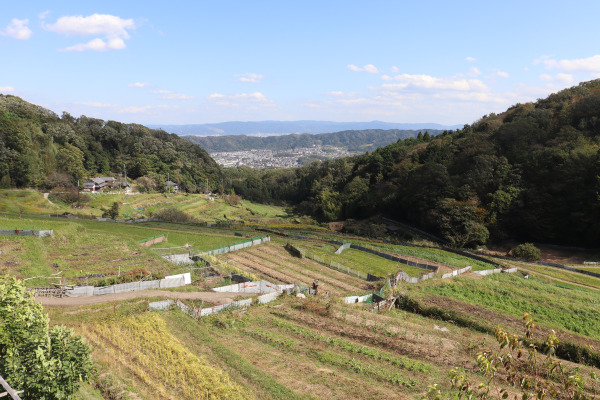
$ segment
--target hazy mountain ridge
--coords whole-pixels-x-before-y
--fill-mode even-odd
[[[295,134],[261,137],[242,135],[212,136],[181,136],[193,143],[197,144],[209,152],[225,152],[261,149],[266,150],[287,150],[297,148],[303,148],[315,146],[330,146],[347,148],[350,152],[365,152],[372,151],[379,147],[393,143],[400,139],[415,137],[421,132],[429,132],[434,135],[443,132],[439,130],[405,130],[393,129],[389,130],[372,129],[368,130],[349,130],[337,132],[317,134]]]
[[[267,135],[300,134],[305,133],[314,134],[335,132],[349,130],[370,130],[374,129],[387,130],[391,129],[408,130],[422,130],[429,129],[442,130],[462,128],[462,125],[456,125],[446,126],[434,123],[392,123],[379,121],[361,122],[341,122],[327,121],[302,120],[298,121],[233,121],[210,124],[198,124],[176,125],[160,124],[148,125],[148,127],[163,130],[180,135],[215,136],[226,135]]]

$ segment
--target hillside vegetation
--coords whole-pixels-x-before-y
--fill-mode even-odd
[[[600,217],[600,80],[594,80],[562,91],[534,103],[518,104],[499,114],[490,114],[456,132],[445,131],[434,137],[427,135],[405,139],[358,157],[312,164],[295,170],[257,171],[239,168],[226,171],[237,193],[260,201],[290,201],[297,204],[297,209],[325,220],[361,218],[380,213],[399,218],[438,233],[457,246],[469,246],[512,238],[517,240],[595,246],[600,242],[600,227],[597,223]]]
[[[204,186],[206,177],[213,183],[221,178],[220,169],[204,150],[173,134],[147,128],[141,125],[99,120],[82,116],[76,119],[64,111],[61,117],[51,111],[27,102],[15,96],[0,95],[0,187],[41,187],[49,184],[48,177],[57,172],[67,174],[72,185],[94,175],[111,175],[117,172],[121,173],[126,167],[128,177],[133,178],[149,175],[164,181],[167,175],[188,191],[195,191]]]

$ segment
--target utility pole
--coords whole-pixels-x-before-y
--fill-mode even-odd
[[[77,187],[78,195],[78,208],[80,208],[80,180],[78,179]]]
[[[123,165],[124,169],[124,183],[126,186],[127,182],[126,166],[126,165],[125,164]]]
[[[206,194],[210,193],[208,191],[208,178],[204,178],[206,179]]]

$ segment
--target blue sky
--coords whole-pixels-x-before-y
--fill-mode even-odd
[[[600,78],[599,24],[600,2],[590,1],[339,1],[64,1],[57,2],[39,1],[2,1],[0,17],[0,93],[16,95],[56,111],[118,121],[152,124],[212,123],[225,121],[294,120],[309,119],[341,121],[435,122],[448,125],[470,123],[487,113],[503,111],[510,105],[534,100],[583,81]]]

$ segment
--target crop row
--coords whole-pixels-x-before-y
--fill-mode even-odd
[[[395,385],[401,385],[409,387],[417,386],[418,381],[406,377],[399,373],[371,364],[326,351],[319,351],[314,354],[318,360],[324,363],[348,369],[356,373],[372,377],[379,380],[391,383]]]
[[[107,352],[108,360],[126,367],[139,379],[155,393],[162,398],[171,398],[175,396],[180,399],[241,399],[246,398],[242,389],[236,384],[230,381],[225,373],[210,366],[204,361],[193,355],[168,332],[165,321],[155,314],[148,313],[143,315],[110,322],[103,322],[87,327],[85,335],[100,348]]]
[[[245,333],[266,343],[279,347],[287,349],[291,349],[295,347],[298,343],[296,340],[272,333],[272,332],[261,329],[256,329],[254,330],[244,330],[244,334]]]
[[[431,366],[426,364],[403,357],[399,357],[395,355],[369,346],[361,345],[336,337],[327,336],[313,330],[285,321],[278,319],[274,319],[270,321],[276,326],[303,337],[312,340],[329,344],[340,348],[350,353],[359,354],[373,359],[386,361],[396,366],[407,370],[414,371],[423,372],[431,370]]]

